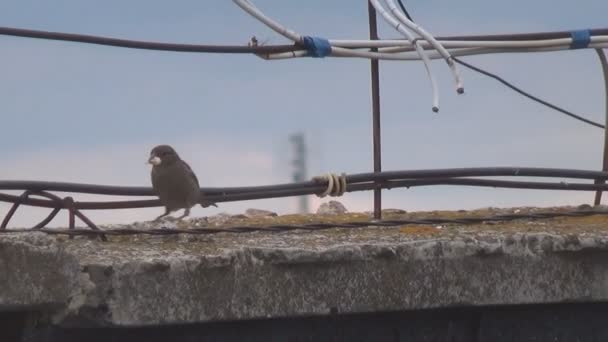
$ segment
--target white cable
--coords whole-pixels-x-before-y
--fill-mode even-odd
[[[369,40],[360,40],[352,39],[348,40],[344,39],[333,39],[329,42],[334,46],[349,48],[379,48],[384,47],[407,46],[412,47],[411,43],[407,40],[401,39],[391,39]]]
[[[499,53],[535,53],[557,51],[566,51],[571,50],[570,44],[565,45],[548,47],[532,48],[490,48],[474,47],[454,49],[449,50],[450,54],[455,57],[479,55]],[[414,51],[399,53],[378,53],[381,55],[380,59],[391,61],[420,61],[420,56]],[[304,57],[307,53],[303,51],[299,51],[295,53],[290,52],[270,54],[262,57],[269,60],[295,58],[296,57]],[[608,42],[589,43],[589,48],[608,48]],[[444,58],[436,51],[428,51],[427,56],[431,60]],[[333,57],[361,57],[358,56],[334,54]]]
[[[464,90],[463,82],[457,67],[452,59],[450,54],[432,35],[427,32],[420,26],[409,20],[397,7],[393,0],[385,0],[385,2],[388,6],[390,11],[394,14],[399,21],[428,41],[445,59],[454,77],[458,94],[462,94]]]
[[[562,38],[558,39],[537,40],[517,41],[442,41],[441,44],[447,48],[523,48],[537,48],[563,46],[570,46],[573,40],[570,38]],[[401,46],[394,46],[390,47],[386,46],[379,49],[379,51],[391,53],[395,52],[414,51],[410,44],[406,45],[405,44]],[[604,43],[608,42],[608,36],[595,36],[590,38],[590,44],[595,43]],[[427,41],[420,41],[421,45],[425,48],[430,47]]]
[[[252,3],[248,0],[233,0],[236,4],[249,14],[263,23],[276,32],[296,43],[302,44],[303,40],[301,35],[296,32],[285,27],[267,16]],[[332,45],[332,56],[337,53],[340,57],[356,57],[372,59],[390,59],[390,56],[373,52],[365,51],[359,51],[342,48]],[[293,57],[301,57],[307,54],[297,53]],[[283,58],[292,58],[290,57],[285,57],[288,55],[278,54]],[[268,59],[275,59],[271,57],[277,54],[270,54]]]
[[[313,177],[312,180],[317,183],[327,183],[327,187],[325,191],[320,194],[317,194],[318,197],[323,198],[327,196],[336,197],[342,196],[347,190],[346,174],[344,172],[339,176],[333,173],[327,173],[326,175],[318,176]]]
[[[407,40],[329,40],[333,50],[338,50],[341,57],[349,56],[354,57],[400,60],[403,58],[393,57],[384,53],[398,52],[389,49],[394,48],[401,47],[410,49],[404,51],[413,51],[414,49],[411,43]],[[495,48],[519,48],[548,47],[565,45],[569,46],[572,42],[572,38],[562,38],[560,39],[532,40],[520,41],[455,41],[447,40],[438,42],[443,46],[449,48],[476,48],[480,47]],[[248,0],[232,0],[240,7],[248,13],[265,24],[278,33],[295,42],[301,42],[302,36],[296,32],[285,27],[263,14],[259,9]],[[601,43],[608,42],[608,36],[591,36],[589,48],[594,43]],[[381,53],[375,53],[367,51],[359,51],[349,49],[351,48],[369,48],[372,47],[384,47],[388,49],[380,49]],[[427,40],[418,40],[422,48],[428,48],[432,46]],[[294,57],[303,57],[307,53],[297,51]],[[563,47],[560,49],[566,49],[569,47]],[[451,50],[447,52],[451,55]],[[269,56],[277,55],[276,53]],[[408,60],[413,58],[407,57]],[[289,52],[287,54],[293,54]]]
[[[302,36],[295,32],[283,26],[277,22],[268,17],[263,13],[252,3],[248,0],[233,0],[239,7],[278,33],[295,42],[302,43]]]
[[[559,39],[525,40],[482,40],[478,41],[464,40],[437,40],[441,45],[446,48],[491,47],[501,48],[504,47],[538,47],[551,46],[565,44],[572,44],[572,38],[561,38]],[[404,51],[413,51],[414,49],[412,45],[408,40],[400,39],[370,40],[354,40],[333,39],[329,42],[333,46],[348,48],[380,48],[386,52],[391,50],[383,48],[404,48]],[[604,42],[608,41],[608,36],[604,35],[598,35],[590,37],[590,43],[597,42]],[[427,49],[431,47],[430,43],[423,39],[418,40],[422,47]]]
[[[290,59],[294,58],[307,57],[308,55],[308,51],[303,50],[301,51],[295,51],[279,53],[255,54],[259,57],[266,60],[271,60]]]
[[[276,32],[296,43],[303,44],[303,37],[296,32],[285,27],[264,14],[249,0],[233,0],[237,5],[249,14],[269,27]],[[369,58],[376,58],[380,59],[381,55],[372,52],[362,51],[354,51],[347,49],[332,46],[332,53],[337,52],[342,56]],[[302,56],[302,54],[297,53],[296,57]]]
[[[435,41],[440,46],[450,48],[484,47],[493,48],[510,48],[545,47],[558,46],[564,44],[572,44],[572,38],[562,38],[560,39],[534,40],[520,41]],[[364,51],[355,51],[347,49],[339,49],[340,47],[349,48],[383,47],[398,46],[408,47],[413,50],[411,42],[404,40],[329,40],[333,50],[337,48],[342,56],[352,55],[352,57],[374,58],[383,59],[394,59],[385,55]],[[248,0],[233,0],[236,4],[248,13],[265,24],[278,33],[295,42],[302,43],[302,36],[296,32],[285,27],[265,15]],[[608,36],[594,36],[590,38],[591,43],[604,42],[608,42]],[[420,40],[419,42],[422,47],[426,48],[431,47],[433,43],[426,40]],[[440,47],[436,49],[445,57],[450,55],[449,51],[442,52]],[[418,25],[410,22],[414,26],[421,29]],[[395,52],[397,51],[386,50],[385,52]],[[300,53],[295,55],[300,58]],[[429,35],[430,39],[435,39]]]
[[[549,51],[570,50],[573,39],[569,38],[529,41],[445,41],[439,42],[417,25],[405,18],[402,23],[419,34],[427,40],[415,40],[410,32],[396,19],[384,9],[378,0],[368,0],[386,21],[407,38],[410,42],[402,40],[329,40],[331,47],[331,56],[338,57],[350,57],[389,60],[423,60],[433,91],[433,110],[438,111],[439,98],[435,79],[430,70],[430,59],[448,58],[448,63],[457,80],[458,90],[462,89],[458,72],[454,65],[452,56],[465,56],[496,53],[543,52]],[[303,38],[300,34],[285,27],[265,15],[248,0],[233,0],[239,7],[278,33],[298,44],[303,44]],[[269,60],[301,57],[309,55],[307,51],[296,51],[284,53],[257,55]],[[592,36],[588,48],[608,48],[608,36]],[[380,47],[379,52],[356,50],[352,48],[359,48]],[[394,7],[394,0],[385,0],[390,8]],[[433,47],[437,50],[426,52],[422,47]],[[400,11],[391,9],[398,17],[403,16]],[[443,46],[447,46],[451,50],[446,50]]]
[[[302,36],[294,31],[287,28],[268,17],[262,12],[252,3],[248,0],[233,0],[236,4],[249,14],[263,23],[276,32],[297,43],[302,43],[303,41]],[[332,46],[332,55],[341,56],[371,58],[384,59],[382,55],[378,53],[365,51],[356,51]],[[424,50],[416,43],[416,49],[421,55],[431,81],[433,93],[433,106],[432,110],[436,113],[439,109],[439,100],[436,82],[430,70],[430,60],[425,57]],[[412,40],[415,38],[406,30],[402,28],[400,32],[404,32]],[[391,17],[394,22],[398,24],[396,20]],[[379,5],[379,3],[375,0],[369,0],[374,1]],[[389,17],[390,15],[382,8]]]
[[[502,53],[536,53],[560,51],[570,51],[571,49],[570,44],[565,45],[548,47],[526,48],[483,48],[479,47],[455,49],[451,49],[449,50],[452,56],[456,57]],[[400,53],[395,53],[394,55],[395,59],[412,61],[419,60],[419,58],[415,52],[411,51],[410,52]],[[602,42],[600,43],[593,43],[589,44],[588,48],[597,48],[608,47],[608,42]],[[428,54],[430,59],[439,59],[443,57],[438,52],[434,51]]]
[[[431,82],[433,97],[433,106],[432,110],[437,113],[439,109],[439,97],[438,90],[435,78],[431,70],[430,65],[430,61],[425,51],[421,47],[415,40],[414,36],[408,31],[393,17],[387,12],[378,0],[369,0],[372,5],[376,10],[384,19],[388,23],[392,26],[399,32],[402,34],[412,43],[423,62],[425,66],[428,76]]]

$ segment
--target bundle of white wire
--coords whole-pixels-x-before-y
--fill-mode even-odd
[[[461,41],[449,40],[445,41],[439,40],[438,42],[444,46],[453,57],[466,56],[509,52],[514,53],[537,52],[544,52],[566,50],[571,50],[572,38],[562,38],[560,39],[534,40],[521,41],[523,40],[505,41]],[[422,59],[414,50],[411,44],[405,40],[379,40],[375,41],[363,40],[330,40],[331,46],[344,47],[351,49],[363,49],[375,47],[382,47],[379,49],[381,56],[377,59],[390,60],[418,61]],[[281,59],[307,56],[308,51],[299,51],[295,52],[281,53],[267,55],[262,57],[266,59]],[[592,36],[588,48],[608,48],[608,35]],[[427,55],[429,59],[437,59],[444,58],[436,51],[427,51]],[[423,48],[428,48],[429,44],[423,40],[416,41],[421,44]],[[351,56],[339,55],[334,54],[335,57],[349,57]]]
[[[402,61],[423,61],[431,84],[433,95],[433,111],[439,111],[439,96],[436,82],[430,66],[430,59],[444,59],[448,65],[454,77],[458,93],[463,93],[464,89],[460,75],[452,57],[498,53],[541,52],[569,50],[574,40],[570,38],[530,40],[485,40],[481,41],[447,40],[437,40],[420,26],[409,20],[397,7],[394,0],[384,0],[388,10],[377,0],[368,0],[385,21],[407,39],[403,40],[398,39],[380,40],[350,40],[328,39],[332,49],[330,56],[335,57],[350,57]],[[303,36],[271,19],[262,12],[249,0],[232,0],[240,7],[248,13],[278,33],[296,43],[303,44]],[[260,57],[270,60],[304,57],[309,55],[308,51],[299,51],[264,55]],[[608,35],[591,36],[588,48],[608,48]],[[369,51],[370,48],[378,48],[378,52]],[[415,37],[412,31],[420,37]]]

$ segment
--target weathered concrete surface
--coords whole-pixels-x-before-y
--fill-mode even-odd
[[[28,305],[54,304],[50,312],[54,322],[69,325],[111,325],[130,326],[315,315],[405,310],[473,305],[608,301],[608,225],[602,220],[569,219],[499,225],[424,227],[334,229],[318,232],[219,234],[211,236],[186,235],[161,237],[147,236],[113,237],[106,243],[80,236],[73,240],[36,233],[0,235],[0,308]]]
[[[34,307],[57,306],[62,306],[69,301],[70,297],[82,286],[80,276],[80,266],[74,255],[66,252],[65,245],[55,239],[44,234],[21,234],[19,235],[5,235],[0,237],[0,311],[7,310],[21,310]]]

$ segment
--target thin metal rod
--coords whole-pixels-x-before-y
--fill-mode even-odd
[[[79,219],[89,226],[92,230],[97,231],[103,231],[97,227],[92,221],[78,210],[77,209],[73,209],[72,211],[73,215],[77,216]],[[104,235],[106,234],[101,234],[99,238],[103,241],[108,241],[106,236]]]
[[[379,71],[379,61],[376,59],[371,59],[371,85],[372,107],[373,137],[373,147],[374,173],[382,172],[381,161],[381,132],[380,109]],[[368,0],[369,30],[371,40],[378,40],[376,10]],[[378,220],[382,219],[382,203],[381,184],[377,182],[377,186],[374,190],[374,218]],[[372,51],[377,51],[377,49],[372,49]]]
[[[606,113],[605,115],[606,125],[605,123],[604,141],[603,156],[602,171],[608,171],[608,59],[603,49],[596,49],[596,51],[600,60],[602,68],[604,80],[605,100],[605,109]],[[602,192],[601,190],[596,192],[595,197],[594,203],[597,207],[601,202]],[[599,179],[594,182],[597,184],[604,184],[605,180],[603,179]]]
[[[0,229],[6,229],[7,226],[13,216],[23,201],[23,200],[28,199],[27,198],[31,192],[30,190],[27,190],[19,196],[16,201],[13,202],[13,205],[8,212],[0,225]]]
[[[61,208],[54,208],[50,214],[42,221],[40,222],[31,229],[41,229],[43,228],[54,219],[59,212],[60,212]]]

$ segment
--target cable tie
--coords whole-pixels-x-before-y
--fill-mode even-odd
[[[307,36],[302,36],[302,42],[304,46],[308,52],[308,55],[314,57],[318,58],[322,58],[330,55],[332,51],[332,47],[328,39],[323,38]]]
[[[584,30],[579,30],[573,31],[569,34],[571,34],[572,42],[570,46],[570,49],[580,49],[587,48],[589,45],[591,41],[591,32],[588,28]]]

